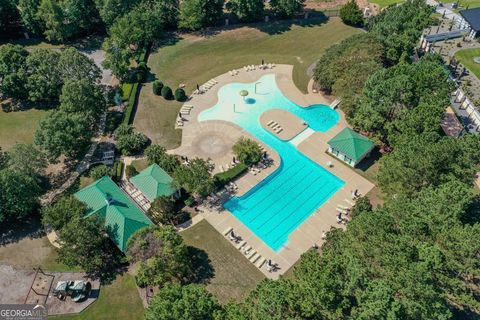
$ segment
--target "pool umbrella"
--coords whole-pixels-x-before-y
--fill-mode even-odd
[[[245,101],[245,97],[248,96],[249,92],[246,90],[241,90],[239,94],[244,98]]]

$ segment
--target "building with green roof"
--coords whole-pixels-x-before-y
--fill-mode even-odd
[[[365,158],[369,156],[374,147],[374,143],[366,137],[357,133],[349,128],[345,128],[334,137],[327,142],[329,146],[328,152],[353,167],[354,167]]]
[[[77,199],[83,202],[87,205],[88,209],[87,217],[96,214],[103,218],[109,232],[110,236],[122,252],[126,252],[128,239],[137,231],[153,224],[141,209],[109,177],[105,176],[74,194]]]
[[[174,194],[177,190],[172,184],[173,179],[159,166],[156,164],[152,164],[137,175],[131,178],[130,177],[130,182],[140,191],[141,191],[150,202],[153,202],[155,198],[162,196],[170,196]]]

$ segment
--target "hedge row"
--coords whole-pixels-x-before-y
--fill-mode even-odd
[[[135,83],[132,88],[132,92],[129,98],[127,107],[124,113],[122,124],[130,124],[132,119],[133,112],[138,96],[139,83]]]
[[[141,71],[142,76],[136,79],[137,81],[134,83],[126,83],[122,84],[122,90],[128,90],[130,90],[129,95],[126,94],[125,91],[123,93],[123,98],[128,97],[128,105],[124,113],[124,116],[122,122],[124,124],[130,124],[133,120],[132,118],[134,109],[138,98],[138,92],[140,88],[140,84],[144,79],[146,72],[146,58],[147,60],[149,49],[146,47],[140,50],[138,54],[136,59],[138,63],[139,67],[142,66],[139,70]],[[131,88],[128,87],[131,86]]]
[[[120,181],[122,176],[123,168],[124,163],[121,161],[115,161],[113,165],[112,172],[112,179],[117,182]]]
[[[126,101],[129,99],[132,92],[132,89],[134,84],[132,83],[122,83],[121,87],[122,89],[122,101]]]
[[[248,167],[248,166],[242,163],[238,164],[232,168],[224,172],[214,175],[214,180],[215,184],[218,188],[223,186],[238,177],[242,174],[247,171]]]

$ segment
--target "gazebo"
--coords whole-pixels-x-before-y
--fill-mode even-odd
[[[164,196],[171,196],[176,193],[177,189],[172,186],[173,179],[162,168],[156,164],[152,164],[137,175],[131,178],[130,177],[130,181],[139,191],[143,193],[146,198],[152,203],[157,197]]]
[[[87,205],[88,211],[86,217],[97,215],[104,220],[111,238],[122,252],[126,252],[128,240],[136,231],[153,224],[150,220],[137,206],[109,177],[105,176],[74,194],[75,197]]]
[[[334,137],[327,142],[329,146],[328,152],[349,165],[354,167],[370,154],[374,147],[374,143],[366,137],[357,133],[349,128],[345,128]]]

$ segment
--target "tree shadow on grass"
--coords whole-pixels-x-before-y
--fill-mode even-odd
[[[32,215],[21,220],[13,222],[3,223],[0,233],[0,246],[18,242],[23,239],[27,237],[31,239],[40,238],[46,235],[40,221],[40,217],[37,215]]]
[[[261,31],[270,35],[278,35],[291,30],[293,26],[306,27],[313,27],[318,26],[324,24],[328,22],[329,18],[320,12],[315,12],[311,18],[306,19],[302,18],[298,19],[280,20],[275,21],[271,22],[263,23],[252,24],[251,27],[255,28]]]
[[[193,269],[192,282],[202,284],[208,284],[215,274],[215,271],[210,259],[205,251],[195,247],[188,246],[188,250],[191,258]]]

